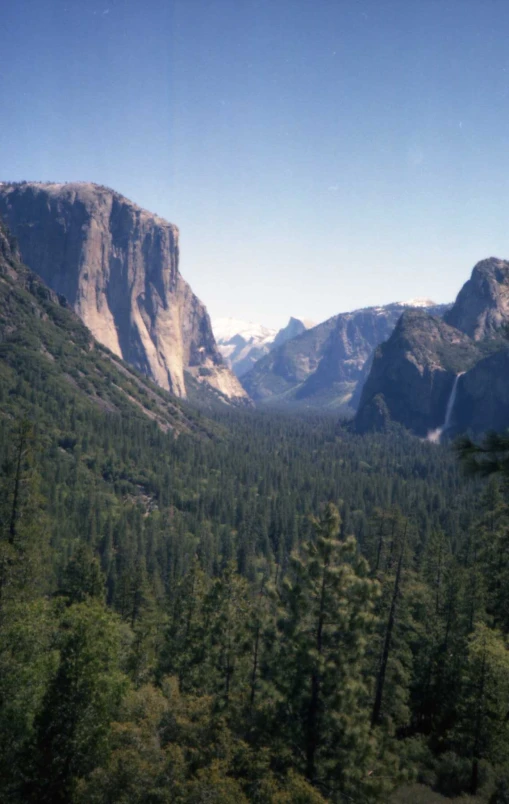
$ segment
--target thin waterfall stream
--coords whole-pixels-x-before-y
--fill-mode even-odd
[[[450,427],[456,399],[458,383],[460,378],[466,372],[462,372],[456,375],[446,409],[445,419],[443,425],[436,429],[428,432],[427,440],[433,443],[440,443],[443,433],[447,431]]]

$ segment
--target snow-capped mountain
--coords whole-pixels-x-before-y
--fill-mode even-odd
[[[226,343],[239,334],[244,340],[248,341],[252,340],[258,342],[272,341],[277,333],[277,330],[269,328],[257,323],[233,318],[219,318],[212,322],[214,334],[218,343],[222,342]]]
[[[440,306],[432,300],[428,298],[419,297],[396,303],[402,306],[414,308],[429,308],[433,307],[436,308]]]
[[[277,334],[277,330],[266,327],[256,323],[233,318],[221,318],[212,322],[213,330],[218,348],[226,362],[239,377],[250,370],[256,361],[261,357],[267,354]]]
[[[300,334],[313,325],[311,322],[291,317],[286,327],[277,330],[252,322],[248,322],[233,318],[220,318],[212,322],[213,330],[218,347],[224,359],[238,377],[242,376],[250,370],[256,362],[273,348]]]

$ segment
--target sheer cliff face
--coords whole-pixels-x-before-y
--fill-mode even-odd
[[[475,340],[480,340],[495,335],[505,323],[509,322],[509,262],[492,257],[477,263],[472,272],[471,278],[467,281],[459,293],[455,303],[445,317],[446,322],[467,334]]]
[[[459,387],[456,402],[456,420],[453,435],[470,430],[475,433],[480,433],[488,430],[505,431],[509,424],[509,347],[505,344],[502,349],[480,360],[470,371],[465,374]]]
[[[0,213],[17,239],[24,262],[44,279],[53,290],[64,295],[98,341],[151,377],[160,385],[180,397],[186,397],[185,373],[189,372],[199,381],[209,384],[230,399],[245,399],[246,395],[239,382],[224,364],[215,342],[206,310],[179,273],[178,228],[164,220],[138,207],[117,193],[96,185],[83,183],[69,184],[0,184]]]

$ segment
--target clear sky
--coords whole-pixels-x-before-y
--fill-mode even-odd
[[[108,185],[177,224],[181,231],[181,271],[214,316],[235,316],[278,327],[292,314],[320,321],[342,310],[425,295],[441,302],[452,299],[477,260],[492,255],[509,258],[509,4],[506,0],[8,0],[0,0],[0,180],[88,180]]]

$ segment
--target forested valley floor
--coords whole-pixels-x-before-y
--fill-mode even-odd
[[[0,801],[93,803],[314,802],[438,801],[442,795],[476,794],[475,801],[508,802],[509,788],[509,512],[504,478],[468,479],[453,449],[425,443],[397,429],[387,434],[358,437],[332,417],[245,412],[189,414],[195,428],[176,437],[145,417],[126,416],[84,402],[70,384],[53,394],[52,377],[33,362],[3,369],[0,397]]]

